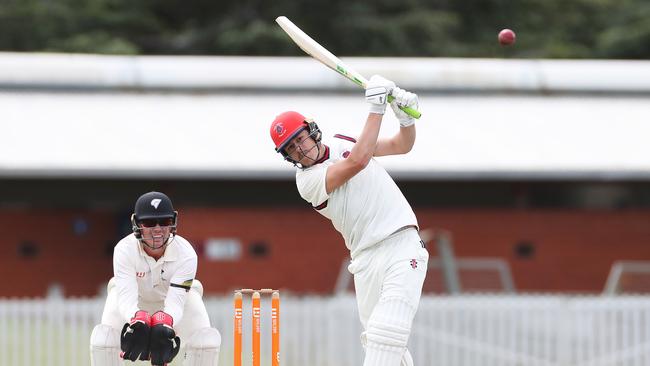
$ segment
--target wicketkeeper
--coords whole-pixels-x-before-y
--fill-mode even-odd
[[[373,76],[368,82],[365,93],[370,109],[368,117],[360,136],[356,138],[340,135],[325,139],[314,121],[292,111],[281,113],[272,123],[270,131],[277,152],[297,167],[296,182],[300,195],[318,212],[332,221],[334,227],[341,233],[350,252],[351,262],[348,269],[353,275],[360,317],[364,330],[361,339],[366,351],[364,366],[409,366],[414,363],[406,347],[413,319],[418,307],[428,262],[428,254],[418,233],[418,225],[414,212],[390,176],[372,157],[377,156],[404,154],[411,150],[416,136],[414,119],[399,108],[405,106],[417,109],[418,99],[416,95],[396,87],[393,82],[379,76]],[[389,95],[395,97],[390,105],[400,124],[400,131],[391,138],[377,139]]]
[[[114,277],[108,282],[108,293],[101,321],[93,330],[90,338],[91,366],[123,366],[123,360],[150,360],[152,365],[165,365],[172,361],[182,347],[185,354],[184,366],[217,366],[221,340],[220,332],[211,327],[207,312],[202,300],[203,287],[195,278],[197,267],[197,256],[192,246],[187,240],[176,234],[178,214],[168,196],[159,192],[148,192],[137,199],[131,220],[133,232],[118,242],[114,249],[113,261]]]

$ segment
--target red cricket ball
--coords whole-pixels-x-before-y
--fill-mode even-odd
[[[499,32],[498,36],[498,40],[501,45],[506,46],[511,45],[515,42],[516,38],[515,32],[510,29],[504,29]]]

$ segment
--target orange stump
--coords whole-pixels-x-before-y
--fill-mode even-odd
[[[241,292],[235,292],[234,299],[234,309],[235,307],[234,316],[234,366],[242,366],[242,296]]]
[[[272,292],[272,311],[271,316],[272,326],[272,366],[279,366],[280,362],[280,343],[279,332],[280,298],[279,291]]]
[[[271,295],[271,366],[280,366],[280,295],[278,290],[268,289],[262,289],[258,290],[250,289],[235,290],[234,299],[234,329],[233,354],[234,366],[242,366],[243,310],[243,295],[251,295],[251,332],[251,344],[252,362],[251,366],[261,366],[261,295]]]
[[[257,291],[252,294],[252,366],[260,366],[260,345],[261,324],[260,310],[261,306],[260,295]]]

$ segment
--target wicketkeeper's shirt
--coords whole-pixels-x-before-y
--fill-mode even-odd
[[[118,294],[118,307],[121,315],[126,319],[130,319],[141,308],[138,304],[164,304],[161,310],[172,316],[175,325],[182,319],[187,294],[195,277],[197,268],[197,256],[191,244],[185,239],[177,235],[168,245],[163,256],[157,261],[145,253],[139,240],[135,238],[134,234],[130,234],[121,240],[114,248],[113,263],[115,281]]]
[[[335,135],[334,138],[324,141],[325,155],[318,163],[304,170],[298,169],[296,175],[296,183],[301,197],[310,203],[321,214],[331,220],[333,225],[342,235],[353,260],[359,252],[380,242],[402,227],[412,225],[417,226],[417,220],[413,211],[406,199],[389,174],[372,158],[364,169],[328,195],[326,191],[326,173],[329,166],[348,157],[356,139],[341,135]]]

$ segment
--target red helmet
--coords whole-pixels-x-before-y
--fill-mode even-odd
[[[302,115],[294,111],[287,111],[277,116],[271,125],[270,131],[271,137],[275,145],[276,152],[281,152],[288,142],[292,140],[296,136],[303,130],[309,128],[307,119]]]

